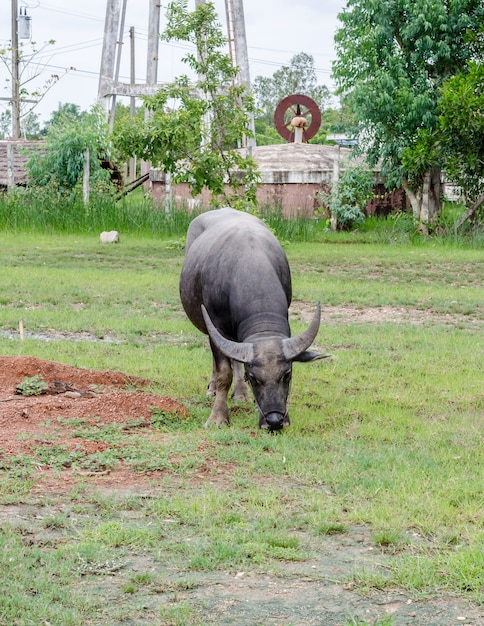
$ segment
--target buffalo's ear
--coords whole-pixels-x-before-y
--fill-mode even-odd
[[[305,351],[293,358],[293,361],[302,362],[310,362],[316,360],[328,358],[332,356],[331,354],[323,354],[312,351]]]

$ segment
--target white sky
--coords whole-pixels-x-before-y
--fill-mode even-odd
[[[23,77],[32,79],[24,86],[30,91],[42,86],[52,73],[62,77],[35,109],[43,121],[49,118],[51,111],[57,109],[59,103],[76,103],[84,110],[96,102],[106,7],[106,0],[18,0],[19,7],[27,7],[27,13],[32,19],[32,41],[36,42],[38,48],[51,39],[55,40],[55,44],[47,47],[36,59],[38,66],[28,65]],[[333,36],[338,25],[337,15],[345,7],[345,0],[298,0],[297,4],[290,0],[244,0],[244,8],[251,80],[259,75],[270,76],[283,65],[287,65],[295,54],[303,52],[313,55],[319,83],[327,85],[332,91],[333,85],[330,77],[331,63],[334,58]],[[148,0],[128,0],[120,79],[129,83],[129,28],[134,25],[136,34],[136,82],[146,82],[146,44],[148,25]],[[186,44],[160,42],[160,56],[158,74],[158,82],[171,81],[174,77],[189,70],[179,60],[187,51]],[[11,38],[11,6],[9,0],[0,0],[0,46],[8,46]],[[7,68],[0,64],[0,97],[10,97]],[[226,33],[225,0],[215,0],[221,25]],[[162,0],[161,32],[166,22],[164,8],[169,0]],[[0,113],[10,105],[6,102],[0,101]],[[40,76],[34,77],[34,72],[40,68],[44,70]],[[25,52],[31,51],[29,43],[24,40]],[[189,9],[194,10],[195,2],[190,0]]]

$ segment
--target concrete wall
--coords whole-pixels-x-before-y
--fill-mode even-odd
[[[257,192],[257,197],[260,207],[275,207],[281,210],[283,218],[304,217],[312,217],[320,205],[318,194],[322,187],[321,183],[283,183],[279,184],[273,183],[259,185]],[[171,186],[172,200],[179,206],[186,206],[191,210],[195,208],[209,209],[211,194],[206,190],[201,194],[192,198],[188,184],[177,184]],[[152,180],[152,195],[154,204],[160,206],[164,204],[166,199],[166,193],[165,182],[158,180]]]
[[[277,207],[284,218],[304,217],[309,218],[314,216],[316,210],[324,211],[318,196],[319,191],[330,191],[335,169],[341,174],[347,167],[363,164],[363,159],[352,159],[351,149],[317,144],[296,144],[292,143],[269,146],[259,146],[252,148],[251,154],[257,163],[262,181],[257,191],[257,197],[260,207]],[[378,169],[374,172],[377,197],[369,203],[366,213],[384,215],[396,208],[405,208],[405,195],[403,191],[388,194],[381,186]],[[208,208],[210,204],[210,194],[206,191],[193,199],[187,184],[178,184],[171,187],[172,199],[178,205],[184,205],[191,209],[196,207]],[[154,204],[164,205],[165,200],[165,175],[153,169],[150,174]],[[330,214],[325,212],[327,218]]]

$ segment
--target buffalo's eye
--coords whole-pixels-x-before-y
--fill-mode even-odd
[[[292,376],[292,372],[290,371],[288,372],[287,372],[282,376],[281,380],[284,384],[288,384],[291,382]]]
[[[257,386],[261,383],[260,382],[254,375],[250,373],[246,373],[245,376],[245,380],[250,383],[251,386]]]

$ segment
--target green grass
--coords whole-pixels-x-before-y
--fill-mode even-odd
[[[367,528],[371,545],[387,559],[384,571],[355,570],[350,577],[358,590],[400,587],[422,597],[441,592],[463,595],[475,603],[484,603],[484,525],[482,495],[484,458],[483,297],[483,251],[431,241],[414,245],[336,242],[291,243],[285,247],[292,267],[295,304],[321,301],[324,314],[317,345],[334,356],[330,360],[295,366],[290,402],[292,426],[278,437],[259,431],[252,406],[236,405],[229,429],[207,431],[202,427],[212,404],[204,397],[211,361],[205,338],[189,324],[179,305],[178,280],[184,252],[164,239],[126,234],[119,245],[102,246],[94,234],[56,235],[1,232],[0,237],[0,352],[4,355],[29,355],[96,369],[114,369],[153,380],[153,390],[177,398],[189,407],[190,417],[183,423],[155,413],[151,433],[77,421],[77,436],[116,445],[97,457],[77,455],[57,445],[51,423],[52,446],[39,446],[31,458],[0,455],[0,490],[3,506],[40,506],[32,490],[39,464],[57,473],[67,466],[90,471],[126,466],[138,473],[158,472],[151,494],[109,495],[94,492],[85,478],[65,499],[47,498],[39,503],[46,510],[40,521],[33,514],[2,524],[0,534],[2,597],[0,623],[96,624],[100,614],[110,624],[158,593],[172,593],[172,601],[153,612],[152,623],[203,624],[197,607],[176,594],[201,572],[281,572],[284,567],[302,568],[316,558],[328,538],[351,538],[352,528]],[[390,307],[427,312],[423,320],[361,322],[356,319],[325,319],[325,306],[361,309]],[[78,334],[78,341],[43,339],[56,330]],[[95,588],[109,581],[118,581],[105,590],[113,608]],[[306,327],[299,314],[291,316],[294,333]],[[28,337],[21,343],[15,333],[21,318]],[[136,571],[126,565],[134,560],[142,562]]]

